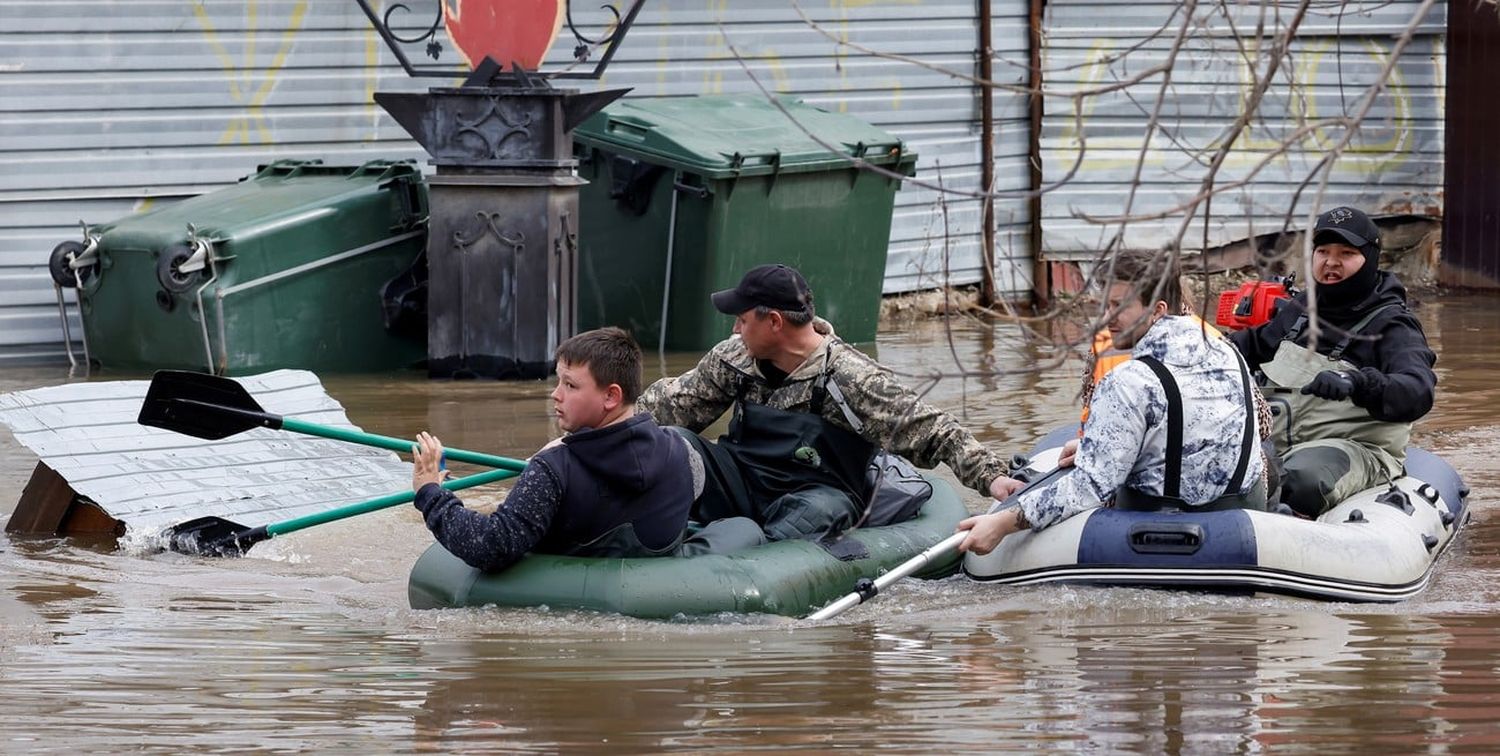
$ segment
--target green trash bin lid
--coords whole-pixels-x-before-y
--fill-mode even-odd
[[[573,131],[577,143],[714,179],[848,168],[850,156],[910,174],[916,155],[906,153],[900,139],[853,116],[826,112],[791,98],[777,98],[785,113],[763,97],[749,95],[671,98],[641,98],[618,101],[588,119]],[[817,140],[839,149],[833,153]]]
[[[316,160],[282,160],[258,167],[257,172],[221,189],[90,228],[101,234],[109,248],[156,249],[187,237],[187,226],[191,223],[200,237],[219,241],[290,223],[304,224],[341,223],[336,210],[355,197],[402,177],[420,185],[422,178],[421,170],[414,160],[372,160],[360,165],[326,165]],[[391,224],[413,224],[417,218],[392,215]],[[408,208],[413,213],[421,208]]]

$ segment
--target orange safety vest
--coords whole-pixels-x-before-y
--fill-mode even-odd
[[[1131,351],[1114,349],[1111,335],[1107,329],[1103,329],[1096,333],[1091,346],[1091,355],[1093,359],[1092,386],[1096,387],[1105,375],[1115,368],[1131,359]],[[1209,332],[1223,339],[1223,335],[1218,329],[1199,318],[1195,313],[1190,316]],[[1090,402],[1086,401],[1081,411],[1079,435],[1082,436],[1082,426],[1089,416]]]

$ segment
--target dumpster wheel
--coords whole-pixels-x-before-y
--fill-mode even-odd
[[[87,282],[97,271],[98,263],[77,269],[76,274],[71,265],[72,261],[82,255],[86,249],[85,245],[77,241],[66,241],[56,245],[49,258],[49,272],[55,283],[64,288],[74,288],[80,281]]]
[[[157,279],[163,289],[174,294],[184,293],[192,288],[195,280],[201,276],[202,271],[183,272],[180,267],[196,253],[194,247],[187,244],[173,244],[160,252],[157,263]]]

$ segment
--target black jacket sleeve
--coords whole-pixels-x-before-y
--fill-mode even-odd
[[[1419,322],[1411,313],[1403,311],[1385,322],[1375,343],[1375,364],[1360,367],[1351,399],[1355,404],[1366,409],[1375,420],[1396,422],[1412,422],[1422,417],[1432,408],[1435,394],[1436,376],[1433,370],[1436,358],[1428,345]]]
[[[484,571],[502,570],[517,561],[542,540],[561,504],[562,487],[554,471],[543,460],[534,458],[529,463],[505,501],[493,512],[487,515],[465,508],[455,494],[435,484],[425,485],[416,495],[414,505],[423,515],[426,524],[439,544],[471,566]]]
[[[1251,371],[1273,358],[1280,343],[1290,330],[1297,315],[1293,307],[1284,306],[1278,309],[1276,314],[1270,321],[1254,327],[1229,333],[1228,338],[1245,359]]]

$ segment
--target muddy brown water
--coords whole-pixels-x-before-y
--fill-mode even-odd
[[[415,511],[404,507],[303,531],[261,546],[250,559],[210,560],[173,554],[114,553],[64,540],[0,540],[0,752],[311,750],[376,752],[870,750],[988,752],[1025,749],[1185,753],[1500,751],[1500,537],[1492,514],[1500,500],[1500,297],[1450,294],[1425,303],[1420,312],[1441,362],[1438,407],[1417,427],[1416,442],[1447,456],[1473,487],[1472,519],[1421,596],[1395,605],[1332,604],[1277,597],[1230,597],[1142,590],[1047,586],[1015,589],[950,580],[904,583],[831,623],[812,625],[740,616],[668,623],[551,609],[410,611],[404,594],[408,567],[430,540]],[[371,431],[404,437],[428,427],[453,446],[524,457],[552,436],[545,384],[445,383],[391,376],[325,379],[354,421]],[[1075,415],[1076,362],[1034,373],[938,382],[928,398],[960,414],[981,439],[1008,453]],[[956,364],[1009,366],[1027,357],[1013,326],[963,322],[949,333],[935,321],[883,332],[878,357],[914,378]],[[0,512],[12,507],[36,459],[0,430]],[[64,382],[65,369],[41,368],[0,371],[0,392]],[[693,357],[675,354],[647,372],[680,371]]]

